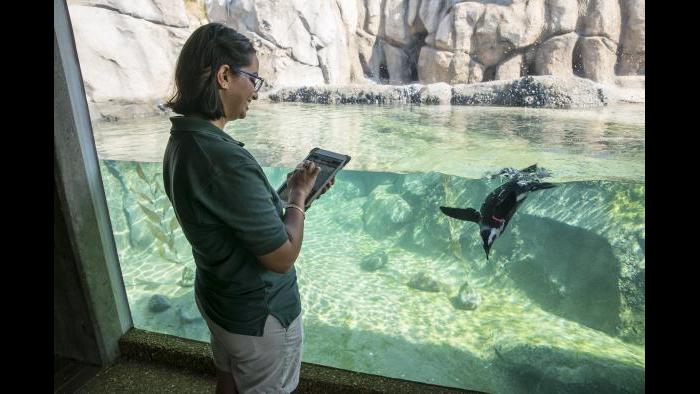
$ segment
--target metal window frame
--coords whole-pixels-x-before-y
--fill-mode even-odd
[[[119,355],[119,338],[134,326],[123,280],[105,196],[84,87],[66,0],[54,0],[54,174],[59,199],[63,210],[70,243],[75,255],[77,270],[90,316],[91,328],[97,340],[96,359],[103,364],[112,363]]]

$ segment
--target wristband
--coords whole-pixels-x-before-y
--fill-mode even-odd
[[[301,212],[303,216],[304,220],[305,218],[305,213],[304,209],[297,205],[292,203],[287,203],[285,207],[285,209],[292,208],[297,210]]]

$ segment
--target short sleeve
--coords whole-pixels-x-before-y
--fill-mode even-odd
[[[259,256],[272,252],[281,246],[289,239],[283,222],[278,212],[264,174],[258,165],[244,165],[226,170],[214,176],[202,198],[202,204],[215,216],[232,229],[239,242],[254,255]]]

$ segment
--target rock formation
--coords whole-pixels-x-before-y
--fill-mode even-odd
[[[258,51],[261,76],[267,81],[266,90],[288,86],[353,85],[402,85],[444,83],[455,85],[513,79],[534,75],[550,75],[558,77],[580,77],[611,86],[622,86],[621,79],[645,74],[645,1],[638,0],[287,0],[68,0],[69,9],[92,119],[136,115],[140,113],[159,113],[173,92],[172,78],[178,54],[187,37],[197,27],[210,21],[225,23],[249,37]],[[444,101],[445,94],[441,94],[427,103]]]

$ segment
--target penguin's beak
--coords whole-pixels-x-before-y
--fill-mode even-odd
[[[486,255],[487,261],[489,260],[490,248],[491,248],[488,244],[484,244],[483,247],[485,251]]]

